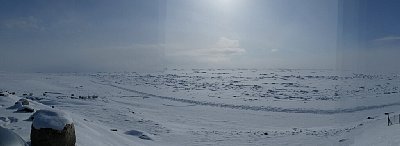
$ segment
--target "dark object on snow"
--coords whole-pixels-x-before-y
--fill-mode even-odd
[[[367,117],[367,119],[375,119],[372,117]]]
[[[37,129],[34,128],[32,124],[31,128],[31,136],[30,134],[31,140],[31,146],[75,146],[76,140],[75,131],[73,123],[71,124],[66,124],[63,130],[61,131],[49,128],[45,128]]]
[[[117,131],[117,129],[111,129],[111,131]]]
[[[29,101],[26,99],[21,99],[17,102],[21,102],[22,105],[29,105]]]
[[[136,136],[141,139],[148,140],[152,140],[149,136],[140,131],[134,130],[129,130],[131,131],[126,131],[125,134],[129,135]]]
[[[28,121],[33,121],[34,117],[34,114],[32,115],[27,119],[25,120]]]
[[[392,121],[390,119],[390,115],[389,114],[391,113],[385,113],[386,116],[387,114],[388,126],[393,125]]]
[[[145,135],[140,135],[139,138],[141,139],[148,140],[152,140],[149,136]]]
[[[45,98],[31,96],[26,96],[28,97],[24,97],[27,99],[39,101]]]
[[[0,126],[0,146],[28,146],[24,140],[18,135],[12,131],[8,129],[4,128]]]
[[[32,113],[35,111],[32,107],[26,106],[21,106],[23,107],[19,107],[17,110],[17,112]]]

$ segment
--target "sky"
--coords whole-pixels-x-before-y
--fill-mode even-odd
[[[338,28],[338,33],[337,66],[340,68],[371,72],[400,73],[400,64],[398,63],[400,60],[400,19],[397,18],[400,14],[400,1],[392,0],[351,0],[349,1],[344,0],[339,1]]]
[[[71,72],[88,71],[136,71],[159,70],[166,68],[286,68],[309,69],[365,69],[371,66],[378,69],[388,62],[391,69],[400,67],[393,63],[398,60],[396,55],[400,37],[400,28],[398,16],[400,3],[395,0],[364,0],[258,0],[118,0],[114,1],[104,0],[34,0],[30,1],[14,0],[0,0],[0,49],[2,53],[0,60],[0,70],[11,71]]]

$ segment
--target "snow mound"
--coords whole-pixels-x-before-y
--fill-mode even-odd
[[[9,99],[4,97],[8,97],[10,95],[6,92],[0,92],[0,100],[1,102],[8,101],[5,99]]]
[[[72,124],[73,122],[72,118],[66,113],[62,111],[53,109],[49,110],[38,110],[33,116],[33,126],[35,129],[48,128],[61,131],[65,126],[67,124]]]
[[[0,126],[0,145],[3,146],[28,146],[22,138],[18,135],[12,131],[7,129]]]

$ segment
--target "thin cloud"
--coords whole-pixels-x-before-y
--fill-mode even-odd
[[[278,49],[271,49],[271,52],[278,52],[280,50]]]
[[[379,41],[377,42],[384,41],[396,41],[400,40],[400,37],[398,36],[389,36],[385,37],[373,40],[376,42]]]
[[[237,40],[229,39],[225,37],[221,37],[216,43],[214,47],[208,49],[204,49],[199,52],[206,53],[207,55],[216,56],[214,55],[221,56],[227,56],[241,54],[246,52],[246,49],[240,47],[239,42],[239,40]]]
[[[188,48],[182,49],[170,49],[167,53],[168,58],[172,61],[182,63],[182,62],[186,64],[192,64],[207,65],[211,63],[214,64],[227,64],[231,63],[234,58],[243,54],[246,53],[246,49],[240,47],[240,45],[239,40],[231,39],[230,39],[226,37],[220,37],[217,41],[208,48],[204,49],[186,49]]]
[[[2,21],[2,26],[8,29],[17,29],[34,30],[39,30],[43,29],[39,24],[40,21],[36,18],[32,16],[28,16],[30,17],[22,17],[11,19],[6,20]]]

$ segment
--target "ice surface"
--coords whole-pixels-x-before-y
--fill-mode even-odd
[[[156,73],[137,73],[133,72],[115,73],[75,73],[53,74],[38,73],[20,74],[0,73],[0,90],[16,92],[16,95],[10,95],[6,97],[0,97],[0,124],[9,129],[13,129],[25,139],[29,140],[30,127],[31,121],[27,120],[31,114],[27,113],[15,113],[14,103],[21,98],[28,98],[32,100],[30,106],[35,109],[55,109],[67,112],[74,121],[77,137],[77,145],[83,146],[94,145],[274,145],[364,145],[370,143],[376,145],[380,143],[392,145],[399,145],[398,140],[400,131],[397,124],[386,128],[385,112],[400,112],[400,83],[400,76],[396,74],[378,74],[360,73],[348,71],[338,72],[330,70],[267,70],[245,69],[196,69],[194,70],[168,70]],[[76,98],[80,96],[87,97],[98,94],[98,98]],[[18,95],[33,93],[34,96],[20,96]],[[145,135],[152,140],[148,140],[141,135]]]

